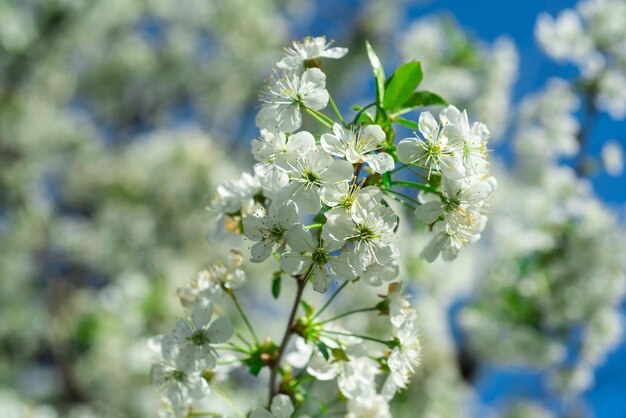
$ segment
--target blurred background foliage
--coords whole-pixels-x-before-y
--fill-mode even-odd
[[[585,114],[572,84],[557,80],[520,92],[515,83],[525,67],[512,35],[483,40],[453,16],[465,9],[445,11],[417,1],[197,0],[1,0],[0,5],[0,377],[0,417],[154,417],[158,408],[156,393],[147,384],[150,356],[146,345],[147,337],[166,330],[179,313],[174,291],[209,262],[228,251],[206,243],[203,207],[219,183],[250,168],[249,140],[255,136],[254,118],[258,91],[285,44],[304,35],[331,35],[352,51],[343,61],[328,63],[329,89],[345,111],[372,92],[362,44],[366,38],[391,62],[420,59],[425,69],[425,86],[488,124],[494,136],[494,160],[500,184],[487,236],[453,263],[428,265],[417,257],[424,240],[422,226],[403,224],[403,277],[412,289],[422,324],[423,366],[411,387],[397,403],[396,417],[448,417],[481,416],[534,417],[623,416],[625,379],[617,373],[594,389],[594,373],[599,366],[624,370],[626,357],[623,352],[604,362],[621,340],[623,323],[624,257],[626,246],[619,207],[605,203],[626,201],[620,165],[601,160],[598,146],[615,135],[624,143],[624,131],[595,130],[595,146],[584,148],[580,140]],[[270,273],[249,268],[251,284],[246,302],[254,305],[268,332],[282,308],[267,306]],[[622,191],[596,198],[594,178],[609,171],[622,178]],[[587,402],[586,392],[604,390],[612,401]],[[243,391],[256,392],[254,381],[234,379]]]

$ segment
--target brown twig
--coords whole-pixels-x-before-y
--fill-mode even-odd
[[[297,291],[284,334],[276,357],[272,363],[270,370],[268,407],[269,407],[273,398],[277,394],[276,381],[277,373],[283,356],[292,334],[294,333],[295,329],[294,323],[297,311],[307,282],[311,272],[311,268],[306,273],[295,276],[297,283]]]

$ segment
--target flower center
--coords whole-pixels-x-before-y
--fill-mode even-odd
[[[179,382],[183,382],[185,378],[186,374],[182,371],[178,370],[176,370],[171,373],[172,379]]]
[[[303,177],[307,183],[315,184],[319,181],[320,177],[314,172],[307,170],[306,169],[303,173]]]
[[[208,343],[209,341],[201,330],[196,330],[189,338],[189,339],[194,345],[198,346],[202,346]]]
[[[328,263],[329,258],[329,254],[325,250],[321,248],[317,248],[312,254],[312,259],[315,264],[320,265],[324,265]]]
[[[277,242],[282,241],[285,232],[286,232],[287,228],[281,225],[275,225],[267,229],[263,232],[265,233],[263,239],[265,241],[273,242]]]
[[[356,229],[357,231],[357,238],[358,238],[363,241],[370,241],[381,236],[375,233],[371,228],[366,225],[357,225]]]

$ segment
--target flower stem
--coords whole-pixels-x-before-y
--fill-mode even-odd
[[[421,205],[421,203],[419,201],[404,194],[393,190],[385,190],[384,192],[392,193],[393,194],[401,197],[404,199],[417,205]]]
[[[306,112],[315,119],[326,127],[330,129],[332,129],[333,121],[325,115],[321,113],[307,107],[303,107],[303,110]]]
[[[321,223],[317,223],[313,224],[307,226],[308,229],[312,229],[319,228],[323,226]]]
[[[439,191],[432,187],[424,184],[410,181],[392,181],[391,184],[393,185],[409,187],[419,189],[435,194],[439,195]]]
[[[371,307],[369,308],[363,308],[350,311],[340,314],[320,322],[320,324],[325,324],[353,314],[364,312],[375,311],[379,309],[376,307]]]
[[[370,108],[376,105],[376,102],[373,102],[360,109],[356,114],[353,120],[352,125],[354,125],[358,120],[362,113],[369,108]]]
[[[233,302],[245,323],[248,329],[256,344],[259,345],[259,341],[257,336],[243,309],[235,295],[234,291],[231,289],[227,289],[227,292],[233,301]]]
[[[313,320],[318,317],[321,313],[323,313],[325,309],[329,306],[339,293],[347,286],[349,282],[347,281],[346,281],[335,291],[322,307],[313,317],[312,320]]]
[[[320,333],[330,334],[335,335],[340,335],[345,336],[354,337],[375,342],[382,344],[386,346],[389,346],[389,341],[386,341],[372,337],[357,334],[347,333],[335,331],[321,330]]]
[[[413,211],[417,210],[416,209],[416,208],[412,206],[402,199],[396,197],[392,195],[388,195],[390,198],[404,206]]]
[[[329,95],[329,101],[333,110],[342,124],[345,125],[344,119],[334,101],[332,98],[333,97]]]
[[[310,266],[306,273],[295,276],[297,283],[297,291],[284,334],[278,350],[278,353],[270,368],[268,407],[270,406],[273,398],[276,393],[276,380],[278,369],[290,338],[294,331],[294,322],[299,305],[307,282],[312,271],[312,266]]]
[[[417,172],[412,170],[411,167],[414,167],[425,170],[428,170],[428,168],[420,165],[412,164],[407,164],[401,163],[401,166],[396,168],[390,172],[392,174],[396,172],[406,168],[413,173],[417,174],[421,176],[422,175]]]

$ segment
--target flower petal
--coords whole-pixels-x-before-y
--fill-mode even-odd
[[[231,320],[227,317],[223,316],[215,320],[210,326],[205,334],[211,343],[221,343],[226,342],[230,338],[231,338],[234,332],[234,328]]]

